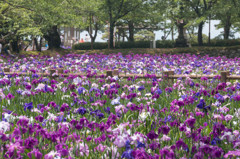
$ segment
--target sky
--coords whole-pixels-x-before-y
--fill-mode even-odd
[[[215,25],[219,24],[220,21],[216,20],[211,20],[211,38],[213,38],[219,35],[223,30],[224,29],[216,29]],[[154,32],[156,36],[155,35],[155,40],[161,40],[161,38],[163,35],[163,31],[154,31]],[[207,23],[205,23],[203,30],[203,34],[204,34],[208,35],[209,31],[209,24]],[[102,33],[98,33],[97,37],[96,38],[96,42],[106,42],[106,40],[102,40],[101,37],[102,37]],[[84,38],[87,33],[87,31],[83,31],[83,33],[82,31],[80,35],[82,39],[83,38]],[[240,34],[238,33],[236,33],[235,36],[235,38],[240,38]],[[169,35],[167,39],[171,39],[171,35]],[[175,34],[174,38],[177,39],[175,38],[179,35]]]

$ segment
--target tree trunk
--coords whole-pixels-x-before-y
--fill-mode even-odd
[[[42,36],[40,39],[39,48],[40,53],[42,50]]]
[[[174,41],[174,29],[172,25],[171,29],[172,41]]]
[[[48,41],[49,50],[51,49],[60,48],[61,42],[60,36],[57,29],[57,26],[52,26],[43,37]]]
[[[114,27],[115,23],[114,22],[110,22],[110,36],[109,34],[110,38],[109,40],[110,44],[110,47],[111,49],[115,47],[113,46],[114,34]]]
[[[125,31],[123,29],[122,34],[122,42],[125,42]]]
[[[204,22],[201,22],[198,27],[198,44],[199,46],[203,46],[203,38],[202,33]]]
[[[181,22],[179,23],[178,21],[177,25],[178,29],[178,37],[175,42],[175,47],[187,47],[187,41],[184,36],[184,26],[186,25],[185,22]],[[165,38],[164,36],[163,40]]]
[[[91,39],[91,48],[93,51],[93,45],[97,36],[98,28],[98,24],[97,23],[93,26],[95,26],[94,31],[94,36],[92,36],[92,30],[89,34]]]
[[[232,25],[230,21],[231,21],[231,16],[229,15],[228,14],[225,25],[224,26],[224,39],[227,40],[229,39],[231,25]]]
[[[19,53],[18,39],[18,37],[11,42],[11,47],[13,52]]]
[[[32,51],[35,51],[36,48],[35,47],[34,39],[32,39]]]
[[[95,42],[97,36],[98,28],[97,30],[96,28],[95,33],[93,37],[93,42]]]
[[[132,21],[130,21],[128,22],[129,32],[129,41],[133,42],[134,40],[134,26]]]
[[[91,49],[93,50],[94,49],[93,46],[94,43],[97,35],[97,31],[99,30],[95,30],[95,33],[93,37],[90,33],[91,43]]]
[[[120,38],[121,34],[119,30],[118,32],[118,36],[117,41],[120,42]]]
[[[39,51],[38,41],[37,38],[32,39],[34,40],[33,46],[34,44],[35,46],[37,51]]]
[[[27,49],[30,45],[30,43],[24,48],[22,49],[25,51],[27,51]]]
[[[41,52],[42,42],[42,38],[41,36],[39,44],[37,38],[34,38],[34,43],[36,47],[36,50],[40,52]]]
[[[211,16],[209,16],[209,29],[208,42],[209,47],[211,43]]]

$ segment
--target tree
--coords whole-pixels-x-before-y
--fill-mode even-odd
[[[146,0],[109,0],[104,0],[103,8],[102,8],[105,12],[106,13],[109,25],[110,38],[109,40],[110,44],[110,48],[113,48],[114,32],[114,28],[116,24],[117,21],[127,15],[131,12],[135,10],[145,2]]]
[[[168,35],[172,32],[174,32],[174,27],[176,27],[178,31],[178,37],[176,40],[175,46],[178,47],[186,47],[187,45],[187,40],[185,36],[185,27],[188,22],[192,17],[189,16],[191,11],[190,10],[188,6],[183,5],[183,3],[179,0],[178,1],[174,0],[169,1],[159,0],[157,5],[160,9],[159,13],[160,12],[164,17],[163,21],[165,21],[162,25],[164,28],[164,35],[163,39],[165,39],[167,35]],[[166,35],[166,31],[165,27],[168,26],[167,30],[168,29],[170,30],[168,34],[167,34]],[[172,34],[173,37],[173,33]]]
[[[97,36],[97,34],[99,30],[103,30],[104,24],[104,16],[102,11],[101,10],[103,5],[103,1],[101,0],[67,0],[68,4],[68,9],[72,11],[72,15],[74,15],[74,17],[71,22],[71,23],[68,24],[68,26],[74,26],[82,29],[88,31],[89,34],[91,39],[91,47],[93,50],[93,43],[94,43]]]
[[[52,1],[45,0],[41,0],[41,2],[40,2],[36,0],[27,0],[28,2],[29,7],[34,8],[33,18],[34,20],[36,25],[39,25],[41,33],[43,38],[45,38],[48,42],[49,49],[51,49],[60,48],[61,42],[61,41],[58,28],[62,25],[69,23],[69,22],[72,18],[72,13],[67,9],[69,4],[66,1],[62,0],[50,0]],[[40,39],[40,43],[41,45],[41,41]]]
[[[4,0],[5,3],[14,8],[14,11],[21,9],[22,13],[20,12],[19,20],[20,24],[27,26],[25,29],[19,29],[18,27],[18,32],[22,32],[22,36],[24,33],[27,36],[31,35],[33,40],[37,43],[37,41],[36,37],[43,37],[47,40],[49,45],[49,49],[58,48],[59,48],[61,43],[60,38],[59,32],[58,30],[59,26],[69,23],[72,19],[74,17],[71,11],[68,10],[68,6],[69,4],[67,1],[63,0],[50,0],[52,1],[46,0]],[[40,46],[36,47],[38,48],[38,49],[42,47]],[[40,39],[40,43],[41,45],[41,40]],[[20,15],[23,14],[25,15]]]
[[[150,31],[146,30],[142,30],[138,32],[137,32],[135,36],[136,41],[153,41],[155,37],[154,33]]]
[[[190,7],[191,10],[195,12],[196,16],[195,21],[198,25],[198,45],[201,46],[203,45],[203,40],[202,33],[204,24],[206,19],[209,15],[211,13],[209,13],[213,7],[217,2],[217,0],[182,0],[185,6]]]
[[[239,16],[238,14],[239,10],[237,6],[239,5],[239,1],[234,1],[232,0],[228,1],[220,0],[217,4],[213,9],[213,10],[215,14],[215,18],[220,20],[220,24],[216,26],[219,28],[223,28],[224,30],[223,34],[223,38],[226,40],[230,38],[229,37],[231,32],[231,27],[236,24],[239,20]]]
[[[91,3],[96,7],[90,7],[91,9],[86,12],[87,14],[87,25],[86,29],[88,32],[90,36],[91,40],[91,49],[93,49],[93,43],[94,43],[97,36],[98,31],[103,29],[104,25],[103,18],[103,16],[100,9],[100,5],[102,1],[95,1],[95,3]],[[94,35],[93,33],[94,31]]]
[[[14,1],[4,1],[0,2],[1,17],[0,24],[0,32],[2,40],[6,43],[11,43],[10,47],[12,48],[12,51],[19,52],[19,48],[18,45],[19,41],[22,37],[27,36],[30,34],[34,34],[35,35],[40,33],[39,27],[38,27],[34,25],[34,21],[31,18],[31,16],[32,10],[27,8],[26,6],[19,5]]]
[[[157,24],[159,23],[159,19],[156,20],[156,16],[159,14],[155,11],[157,10],[155,7],[155,3],[151,1],[147,1],[138,7],[127,15],[125,17],[121,18],[120,24],[119,26],[124,28],[128,28],[128,32],[129,36],[127,36],[128,40],[133,42],[134,40],[134,34],[138,32],[140,30],[145,29],[152,30],[156,30],[157,28]]]

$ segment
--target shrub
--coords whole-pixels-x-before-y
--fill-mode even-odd
[[[161,41],[163,40],[160,40],[156,41],[156,48],[174,48],[175,42],[176,41],[169,40],[165,40]]]
[[[137,48],[135,46],[135,42],[129,42],[131,41],[127,42],[117,42],[116,44],[116,48],[120,48],[119,49],[123,48],[127,49],[125,48]]]
[[[231,39],[227,40],[211,40],[211,46],[233,46],[240,45],[240,39]]]
[[[75,44],[73,47],[74,50],[90,50],[91,48],[91,43],[90,42],[87,42],[83,43]],[[93,49],[107,49],[108,47],[108,43],[96,42],[93,44]]]
[[[135,41],[133,42],[116,42],[116,48],[119,49],[123,49],[140,48],[150,48],[151,44],[150,43],[152,42],[148,41]],[[240,39],[233,39],[231,40],[211,40],[211,45],[209,45],[215,47],[228,46],[233,46],[240,45]],[[168,40],[157,40],[156,43],[156,48],[174,48],[175,42],[176,41]],[[75,44],[72,49],[79,50],[89,50],[91,49],[91,45],[92,44],[90,42]],[[99,50],[108,48],[108,43],[106,42],[96,42],[93,44],[93,48]],[[191,43],[193,47],[194,46],[198,46],[198,44],[194,42],[195,43]],[[204,46],[210,46],[206,43],[204,43]]]
[[[218,47],[222,47],[226,46],[224,47],[233,46],[240,45],[240,39],[230,39],[226,40],[222,39],[212,39],[210,45],[209,44],[205,42],[203,45],[206,46]],[[191,42],[192,46],[198,46],[198,43],[197,42],[193,42],[192,44]]]
[[[128,41],[130,42],[118,42],[116,46],[116,48],[150,48],[150,41],[136,41],[132,42]]]

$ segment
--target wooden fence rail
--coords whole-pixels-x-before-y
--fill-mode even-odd
[[[174,71],[165,71],[161,74],[163,75],[157,75],[154,77],[158,78],[162,78],[170,83],[173,83],[175,78],[176,79],[181,78],[185,78],[189,77],[192,79],[200,79],[203,77],[207,77],[205,78],[211,79],[217,76],[218,75],[174,75]],[[40,76],[46,77],[49,76],[52,78],[60,76],[67,77],[71,76],[69,75],[78,76],[85,76],[88,74],[76,73],[71,73],[67,74],[62,72],[64,72],[62,68],[57,68],[59,69],[51,69],[48,71],[51,73],[36,73]],[[112,76],[110,77],[117,76],[124,78],[133,78],[137,76],[139,78],[148,78],[150,77],[142,74],[129,74],[127,75],[123,74],[119,74],[119,70],[117,69],[113,70],[106,71],[106,76],[104,77]],[[240,76],[236,75],[230,75],[230,72],[228,71],[222,71],[220,75],[219,75],[221,78],[221,82],[227,82],[230,80],[236,80],[240,79]],[[4,74],[7,75],[12,75],[17,74],[20,76],[32,75],[32,73],[16,72],[10,72],[10,68],[4,68]],[[55,71],[57,70],[58,74],[53,75],[55,76],[52,75],[57,72]],[[100,76],[103,74],[99,74],[96,76]],[[97,77],[95,76],[91,77],[93,78]]]

